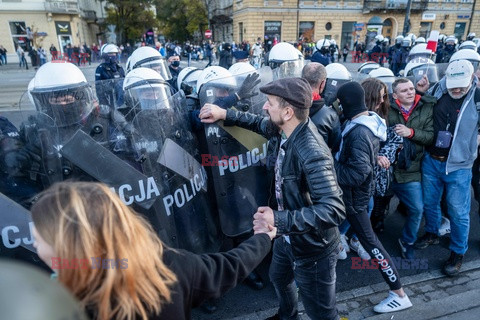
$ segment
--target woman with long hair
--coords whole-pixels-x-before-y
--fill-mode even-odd
[[[192,307],[197,306],[206,299],[218,296],[232,288],[244,278],[260,263],[270,250],[271,240],[276,235],[276,229],[272,228],[270,234],[256,234],[236,248],[224,253],[198,255],[182,250],[174,250],[165,246],[145,219],[124,204],[105,184],[87,182],[65,182],[56,184],[40,194],[38,200],[31,209],[34,226],[35,247],[41,259],[55,271],[59,281],[71,291],[92,318],[101,320],[116,319],[189,319]]]

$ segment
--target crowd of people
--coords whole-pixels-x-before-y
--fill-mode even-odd
[[[450,256],[445,258],[442,271],[450,277],[459,275],[468,246],[470,222],[470,185],[474,185],[475,197],[480,196],[477,156],[480,92],[477,75],[480,59],[476,49],[460,47],[457,53],[449,54],[449,46],[436,54],[446,65],[442,72],[430,63],[433,51],[410,49],[402,69],[395,73],[396,57],[388,61],[392,71],[381,67],[378,59],[362,66],[356,78],[339,62],[341,52],[335,42],[322,38],[314,46],[280,43],[267,47],[260,37],[253,45],[223,43],[216,59],[216,46],[211,40],[200,45],[171,43],[122,48],[112,44],[89,48],[92,54],[98,50],[103,61],[95,71],[95,87],[91,86],[78,66],[67,61],[43,63],[28,86],[28,97],[37,112],[17,128],[7,118],[1,117],[0,192],[31,212],[36,251],[46,267],[68,289],[91,319],[190,319],[192,308],[211,301],[243,281],[259,290],[266,284],[255,270],[271,250],[268,273],[279,303],[278,312],[269,319],[297,319],[299,296],[311,319],[339,319],[336,303],[336,265],[352,248],[363,260],[377,260],[379,273],[389,288],[388,295],[373,308],[378,313],[396,312],[412,307],[394,260],[378,238],[384,227],[386,210],[394,194],[406,209],[405,224],[399,227],[398,251],[404,259],[413,259],[425,248],[438,244],[444,220],[450,224]],[[210,59],[206,68],[180,67],[181,57]],[[6,249],[10,256],[39,265],[21,246]],[[16,223],[8,214],[3,217],[7,225]],[[304,53],[310,52],[312,61],[306,65]]]

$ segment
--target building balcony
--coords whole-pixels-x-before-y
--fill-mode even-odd
[[[51,13],[68,14],[79,14],[80,12],[78,5],[78,2],[73,0],[63,1],[49,0],[45,1],[45,9],[46,11]]]
[[[94,23],[97,21],[96,12],[92,10],[83,10],[81,15],[87,23]]]
[[[233,6],[228,6],[230,7],[222,8],[217,8],[213,10],[212,15],[212,21],[215,23],[221,23],[230,22],[232,21],[233,13]]]
[[[366,13],[371,12],[386,11],[390,12],[395,11],[404,12],[407,7],[408,0],[364,0],[363,12]],[[418,12],[426,10],[428,5],[428,0],[412,0],[411,7],[411,12]]]

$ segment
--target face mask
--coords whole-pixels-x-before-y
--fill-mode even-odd
[[[172,64],[173,67],[179,67],[180,63],[180,61],[173,61]]]
[[[107,62],[111,64],[116,64],[117,62],[117,57],[116,55],[114,56],[108,56]]]
[[[450,44],[449,44],[447,45],[446,46],[446,50],[451,51],[454,49],[454,46]]]

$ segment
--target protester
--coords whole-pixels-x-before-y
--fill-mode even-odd
[[[276,228],[270,228],[268,233],[255,235],[236,248],[227,252],[198,255],[182,250],[175,250],[165,246],[145,219],[139,216],[105,185],[86,182],[62,182],[41,193],[31,211],[34,224],[35,246],[40,258],[55,271],[58,281],[71,291],[92,318],[101,320],[116,319],[190,319],[191,309],[210,297],[217,297],[234,287],[256,267],[271,249],[271,239],[276,235]]]
[[[343,113],[346,119],[342,133],[342,141],[339,152],[335,156],[335,167],[339,184],[343,191],[343,197],[346,207],[347,219],[356,233],[359,240],[366,251],[381,262],[381,267],[379,271],[390,288],[389,296],[374,307],[374,311],[381,313],[392,312],[410,308],[412,304],[402,288],[398,272],[391,258],[373,231],[368,215],[367,208],[373,192],[374,167],[376,163],[376,158],[380,145],[380,141],[386,141],[386,128],[385,121],[379,117],[376,113],[368,112],[365,103],[365,93],[361,85],[355,82],[348,82],[339,88],[337,95],[343,109]]]
[[[274,225],[282,237],[275,241],[269,275],[278,297],[280,306],[278,312],[271,319],[293,319],[298,316],[297,295],[297,286],[307,314],[311,319],[338,319],[335,294],[336,266],[339,239],[338,226],[344,218],[344,207],[341,198],[341,191],[336,181],[331,153],[312,122],[308,117],[308,111],[312,104],[312,90],[307,81],[301,78],[284,78],[272,82],[259,89],[268,96],[263,108],[269,116],[268,118],[231,109],[225,110],[215,105],[207,104],[202,108],[199,115],[203,122],[212,123],[218,120],[224,120],[224,125],[236,125],[256,132],[268,138],[277,155],[275,160],[274,179],[275,190],[271,190],[273,201],[267,206],[259,207],[254,216],[254,229],[256,233],[268,231]]]

